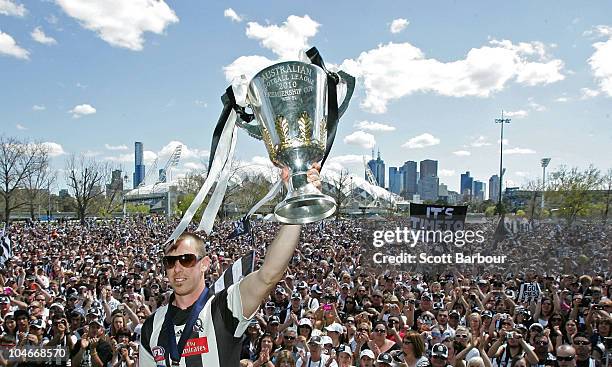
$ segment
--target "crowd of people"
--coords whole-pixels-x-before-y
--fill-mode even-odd
[[[609,264],[612,245],[611,225],[585,223],[571,227],[546,223],[494,244],[495,221],[466,226],[484,231],[486,241],[463,250],[494,252],[508,256],[508,263],[487,267],[475,265],[411,268],[375,266],[368,257],[365,228],[396,225],[392,223],[367,223],[363,220],[332,220],[303,227],[301,241],[285,277],[262,305],[243,336],[242,366],[296,366],[301,367],[348,366],[521,367],[546,365],[596,367],[612,365],[611,296],[612,277]],[[14,223],[5,230],[13,245],[13,255],[0,270],[0,329],[0,365],[136,366],[140,332],[144,320],[159,307],[167,303],[171,292],[162,263],[162,245],[177,224],[159,217],[137,217],[120,220],[52,223]],[[259,265],[278,229],[278,223],[252,221],[251,233],[228,239],[234,224],[228,221],[219,224],[212,235],[203,237],[212,263],[206,279],[210,286],[233,262],[254,249]],[[45,360],[7,354],[10,349],[44,347],[62,347],[67,357]]]

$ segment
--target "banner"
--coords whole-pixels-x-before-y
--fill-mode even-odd
[[[412,229],[435,230],[445,231],[448,230],[452,231],[463,230],[464,228],[467,211],[467,206],[457,206],[426,204],[420,204],[410,203],[410,218]]]

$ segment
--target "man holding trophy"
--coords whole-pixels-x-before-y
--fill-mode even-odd
[[[213,137],[208,177],[198,195],[168,242],[163,261],[173,292],[168,305],[159,308],[142,326],[139,366],[239,366],[240,339],[262,302],[282,279],[299,241],[301,225],[321,220],[335,213],[336,203],[332,198],[322,193],[319,172],[328,154],[335,135],[337,121],[347,108],[354,89],[354,78],[343,72],[334,73],[327,71],[317,50],[313,48],[306,53],[308,60],[283,62],[266,68],[255,75],[249,84],[243,100],[239,101],[241,93],[230,86],[223,98],[225,106]],[[206,253],[203,239],[193,233],[182,233],[215,180],[217,184],[201,221],[211,223],[218,209],[215,205],[223,195],[227,182],[224,177],[225,166],[232,158],[236,135],[236,126],[244,128],[251,136],[263,140],[271,160],[281,171],[281,179],[247,216],[277,193],[282,182],[287,188],[287,196],[274,210],[276,219],[284,224],[266,251],[266,256],[261,267],[225,289],[206,288],[205,277],[211,261]],[[211,225],[201,224],[199,228],[210,229]],[[253,111],[253,115],[245,112],[247,105]]]

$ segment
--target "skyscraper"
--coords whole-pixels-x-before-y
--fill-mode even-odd
[[[376,180],[379,187],[385,187],[385,165],[384,161],[380,158],[380,151],[378,151],[378,155],[377,160],[373,159],[368,162],[368,165]],[[365,176],[366,180],[367,180],[367,175]]]
[[[142,142],[135,142],[135,171],[133,175],[133,188],[137,188],[144,179],[145,177],[145,169],[143,157],[143,146]]]
[[[417,193],[417,162],[413,161],[406,161],[403,166],[399,167],[399,171],[402,177],[402,189],[405,198],[411,199],[413,195]]]
[[[465,174],[461,174],[460,190],[460,194],[467,200],[471,199],[473,187],[473,178],[470,176],[470,172],[468,171],[467,170]]]
[[[496,202],[499,200],[499,177],[496,173],[496,175],[491,176],[489,180],[489,200]]]
[[[472,196],[473,200],[482,201],[484,201],[484,195],[485,185],[483,182],[479,181],[475,180],[477,181],[473,181],[473,185]]]
[[[438,198],[439,182],[439,178],[434,176],[426,176],[420,178],[418,185],[419,190],[418,190],[422,200],[432,201],[436,201]]]
[[[437,177],[438,161],[434,160],[427,159],[420,162],[420,177],[421,179],[425,177]]]
[[[402,176],[400,172],[397,167],[389,167],[389,173],[388,177],[389,183],[389,191],[390,191],[396,194],[400,194],[402,190]]]

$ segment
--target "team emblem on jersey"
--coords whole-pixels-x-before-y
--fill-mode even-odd
[[[208,342],[207,341],[207,337],[201,337],[199,338],[188,339],[182,354],[182,357],[186,357],[191,356],[203,354],[209,352]]]
[[[156,346],[151,349],[153,357],[158,366],[161,364],[158,362],[164,362],[164,363],[160,365],[165,365],[165,351],[163,347],[159,346]]]

